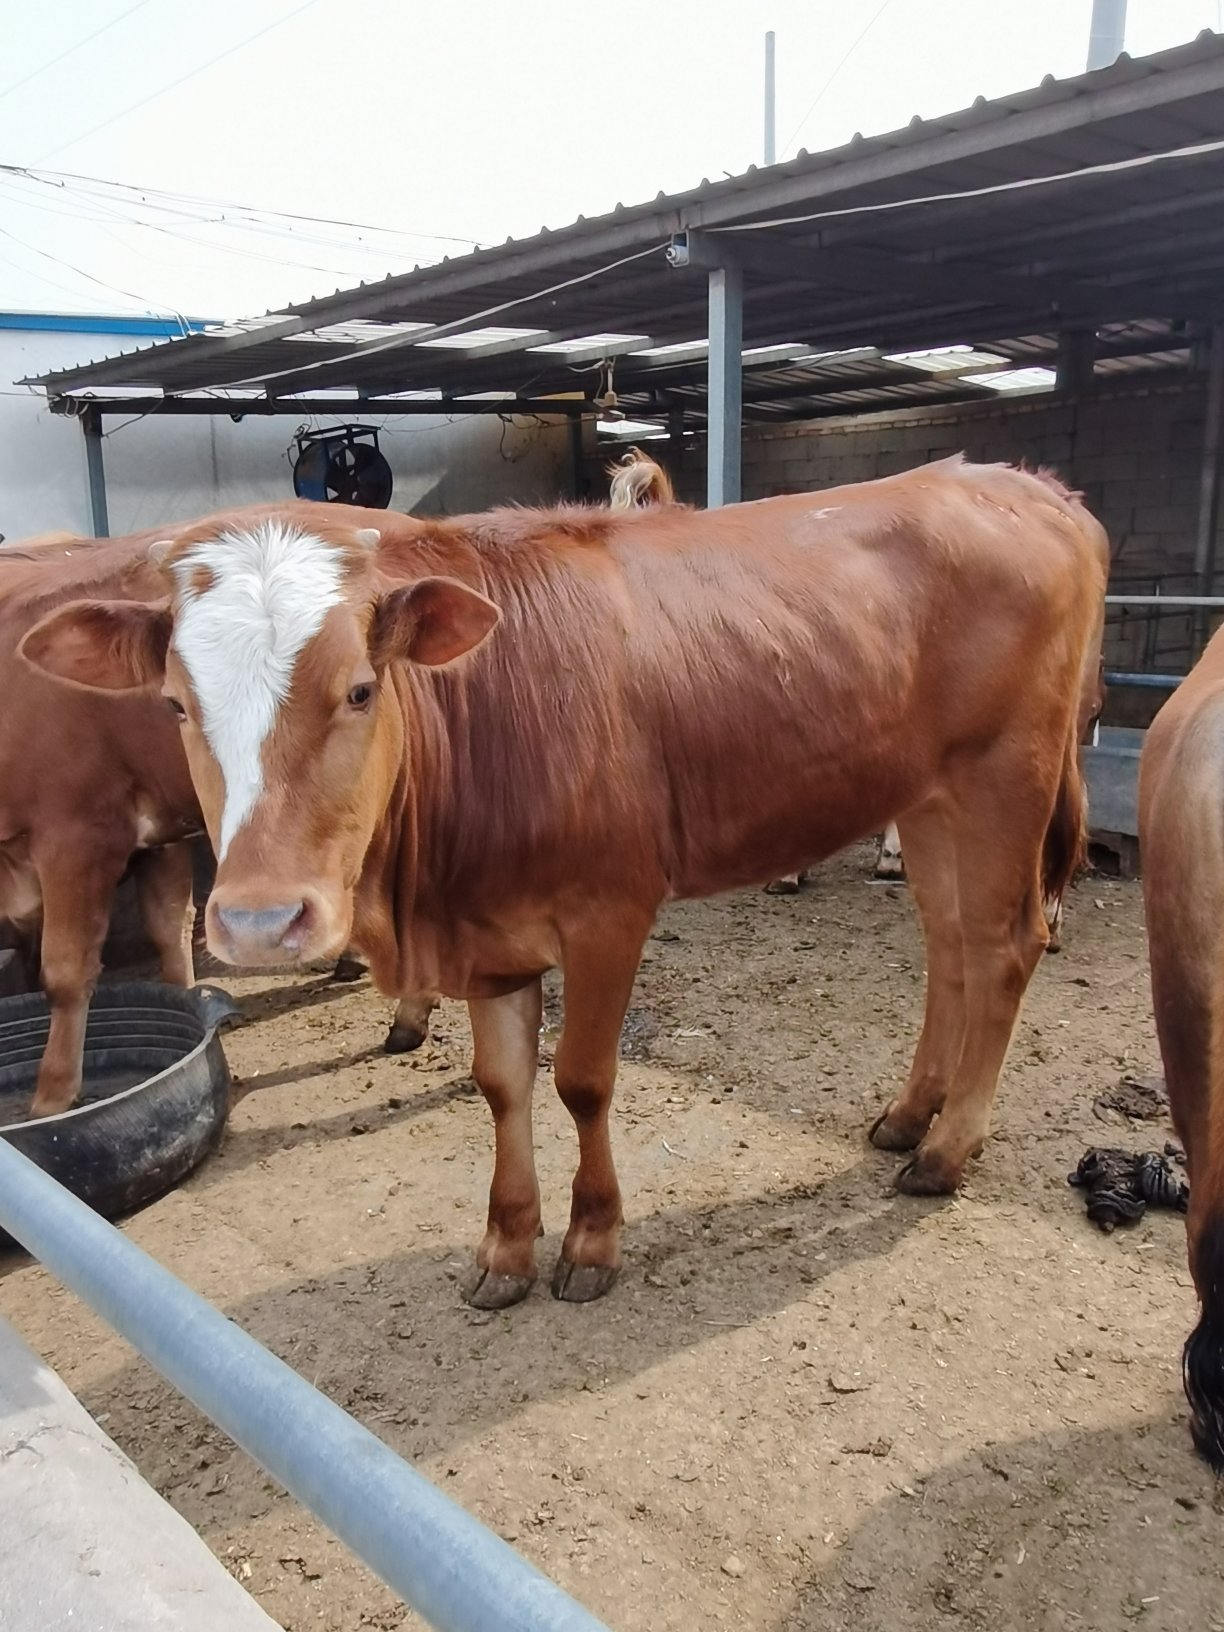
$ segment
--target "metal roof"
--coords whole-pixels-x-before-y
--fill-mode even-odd
[[[589,405],[611,362],[620,408],[640,419],[682,409],[689,424],[705,418],[707,278],[670,264],[666,248],[678,232],[744,267],[744,418],[772,420],[995,395],[1013,367],[1049,366],[1061,332],[1096,331],[1099,375],[1188,366],[1195,327],[1224,316],[1224,42],[1207,32],[1186,46],[1035,88],[878,136],[634,206],[238,323],[36,379],[59,409],[75,411],[88,401],[118,411],[165,394],[164,412],[442,411],[478,406],[490,412],[566,394]],[[964,362],[898,356],[966,344],[987,357]]]

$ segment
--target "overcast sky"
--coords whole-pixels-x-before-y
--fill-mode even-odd
[[[492,242],[739,171],[761,159],[763,34],[777,31],[779,157],[904,125],[914,113],[929,117],[1084,69],[1092,0],[518,0],[209,0],[0,0],[0,162],[162,190],[141,196],[0,175],[0,309],[184,312],[207,317],[240,316]],[[1137,56],[1221,27],[1221,0],[1129,0],[1127,50]],[[264,217],[233,226],[234,204],[388,228],[382,235]],[[164,193],[221,201],[223,211]]]

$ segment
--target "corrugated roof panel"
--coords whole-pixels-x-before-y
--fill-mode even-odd
[[[1051,359],[1059,326],[1099,328],[1104,349],[1148,344],[1154,359],[1103,358],[1101,371],[1182,366],[1186,348],[1160,344],[1170,331],[1150,317],[1211,318],[1224,283],[1224,232],[1210,230],[1224,196],[1220,154],[964,198],[914,202],[974,185],[1056,174],[1224,131],[1224,47],[1210,35],[1174,52],[1031,89],[900,130],[698,188],[185,339],[45,377],[51,392],[120,387],[184,392],[264,383],[274,393],[314,393],[339,385],[377,392],[462,394],[573,388],[564,357],[647,335],[658,344],[617,360],[617,392],[648,391],[661,380],[699,400],[706,297],[704,277],[668,267],[660,249],[679,226],[710,230],[814,214],[820,219],[709,240],[765,247],[746,272],[744,335],[749,349],[802,345],[852,351],[853,361],[813,360],[822,382],[877,379],[873,401],[923,400],[967,388],[959,379],[907,378],[905,353],[963,344],[1024,367]],[[776,374],[782,410],[809,411],[807,362]],[[751,395],[760,398],[774,365],[751,368]],[[871,215],[862,208],[889,198],[905,207]],[[432,342],[411,344],[422,325],[434,330]],[[544,331],[561,337],[541,348],[530,339]]]

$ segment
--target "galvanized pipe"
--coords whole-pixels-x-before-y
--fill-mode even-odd
[[[1152,689],[1173,690],[1180,686],[1185,677],[1181,676],[1150,673],[1134,673],[1118,671],[1105,671],[1104,680],[1106,685],[1139,687]]]
[[[775,79],[775,33],[768,30],[765,35],[765,54],[763,159],[766,166],[774,165],[776,156]]]
[[[1086,67],[1091,71],[1112,65],[1124,49],[1126,22],[1127,0],[1093,0],[1090,28],[1090,36]]]
[[[1224,596],[1146,595],[1111,595],[1107,594],[1104,601],[1107,606],[1122,606],[1129,605],[1155,607],[1184,608],[1224,608]]]
[[[85,446],[87,486],[92,531],[95,538],[106,538],[109,533],[109,526],[100,409],[90,406],[80,417]]]
[[[439,1632],[608,1632],[606,1628],[514,1550],[441,1492],[359,1423],[58,1184],[8,1142],[0,1138],[0,1226],[21,1243],[370,1566],[397,1594]]]

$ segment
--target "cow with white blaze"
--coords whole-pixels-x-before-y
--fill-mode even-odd
[[[338,954],[351,939],[387,993],[437,991],[469,1001],[476,1077],[494,1115],[495,1155],[488,1220],[470,1296],[482,1308],[516,1302],[531,1286],[542,1216],[530,1121],[545,970],[563,970],[566,1018],[555,1058],[556,1088],[577,1124],[579,1161],[553,1293],[574,1302],[602,1295],[621,1266],[621,1202],[608,1129],[619,1036],[643,946],[662,903],[746,886],[831,854],[897,818],[927,943],[927,1011],[909,1079],[872,1129],[879,1147],[912,1153],[897,1177],[903,1191],[949,1193],[986,1139],[995,1088],[1027,984],[1048,938],[1042,896],[1060,890],[1081,856],[1085,815],[1075,736],[1081,692],[1099,661],[1107,555],[1102,529],[1055,480],[952,460],[877,482],[698,513],[681,508],[512,510],[435,522],[288,505],[277,515],[231,515],[178,533],[164,552],[169,599],[159,608],[88,603],[50,614],[25,640],[29,661],[104,689],[164,683],[220,862],[206,917],[209,949],[230,963],[292,964]]]

